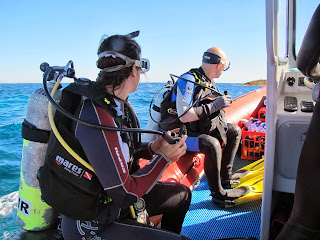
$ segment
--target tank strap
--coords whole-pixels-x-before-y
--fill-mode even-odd
[[[155,105],[153,105],[152,109],[155,111],[160,113],[160,107],[159,107]]]
[[[22,124],[21,135],[24,139],[29,140],[35,142],[44,143],[48,143],[50,134],[50,131],[39,129],[34,125],[29,122],[25,119],[24,118],[24,122]]]

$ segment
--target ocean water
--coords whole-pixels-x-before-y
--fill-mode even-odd
[[[28,84],[0,84],[0,239],[8,239],[12,234],[20,229],[16,222],[16,212],[20,172],[20,165],[22,145],[23,140],[21,136],[21,124],[25,116],[29,97],[34,91],[43,85],[39,83],[32,83]],[[131,94],[129,99],[138,116],[142,128],[146,127],[149,117],[149,105],[156,91],[163,87],[165,83],[140,83],[136,92]],[[262,86],[242,86],[242,84],[226,83],[219,83],[217,84],[221,92],[226,90],[234,98],[238,97],[261,87]]]

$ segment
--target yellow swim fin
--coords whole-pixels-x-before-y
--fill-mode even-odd
[[[264,169],[264,158],[261,159],[256,161],[238,170],[233,174],[233,178],[235,183],[237,182],[237,184],[232,184],[231,182],[231,187],[233,188],[237,187],[248,180],[257,176],[260,176]]]
[[[263,190],[263,184],[264,170],[260,171],[259,171],[257,176],[253,177],[236,187],[235,189],[241,189],[246,192],[245,193],[242,197],[235,199],[231,202],[235,203],[231,205],[225,205],[225,207],[233,207],[233,206],[242,204],[249,201],[257,200],[262,198]]]

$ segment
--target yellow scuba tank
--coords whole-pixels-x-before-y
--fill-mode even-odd
[[[40,167],[44,164],[47,147],[51,128],[48,117],[48,100],[45,92],[43,88],[39,88],[33,92],[29,98],[25,120],[22,125],[23,148],[22,151],[21,166],[19,190],[19,194],[17,214],[17,223],[24,229],[32,231],[39,231],[49,228],[56,223],[57,217],[57,213],[47,204],[41,200],[41,194],[37,174]],[[59,102],[61,97],[61,90],[58,90],[55,96],[55,100]],[[48,89],[51,92],[55,82],[53,81],[48,82]]]

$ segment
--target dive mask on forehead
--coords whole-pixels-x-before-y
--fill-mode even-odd
[[[213,64],[217,64],[220,63],[221,59],[221,57],[215,54],[209,52],[205,52],[203,55],[203,57],[202,61],[205,63]]]
[[[122,59],[127,63],[123,65],[124,64],[109,67],[102,69],[102,71],[107,72],[113,72],[117,71],[126,67],[129,67],[135,64],[136,64],[137,67],[141,68],[141,74],[143,74],[147,72],[150,68],[150,63],[148,59],[142,58],[139,60],[135,60],[128,57],[120,53],[113,51],[106,51],[99,54],[98,53],[98,57],[99,59],[103,57],[111,57],[116,58],[118,57]]]
[[[206,51],[203,55],[203,57],[202,62],[204,63],[213,64],[217,64],[221,62],[223,63],[224,67],[223,71],[225,71],[229,69],[230,67],[230,63],[229,61],[223,62],[221,61],[221,57],[213,53],[207,52]]]

